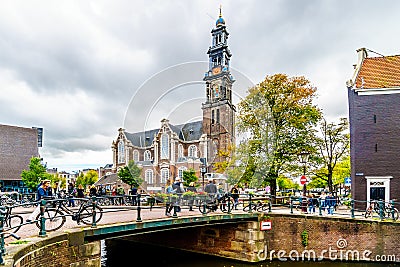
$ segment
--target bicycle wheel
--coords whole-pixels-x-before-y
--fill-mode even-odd
[[[80,221],[87,225],[91,225],[93,221],[93,208],[91,205],[87,205],[83,207],[79,214],[79,219],[78,223]],[[96,215],[96,221],[94,222],[98,223],[101,219],[103,215],[103,210],[100,206],[96,205],[95,207]]]
[[[268,203],[263,203],[257,206],[257,211],[265,211],[269,209],[269,207]]]
[[[397,220],[399,217],[399,210],[398,212],[397,208],[393,208],[393,218],[392,215],[392,210],[389,206],[387,209],[386,207],[385,213],[385,217],[388,219],[392,219]]]
[[[10,215],[5,221],[4,227],[4,231],[7,232],[11,232],[15,233],[20,229],[23,222],[23,220],[22,216],[18,215]]]
[[[44,211],[45,225],[45,230],[48,231],[54,231],[59,229],[63,226],[66,221],[66,217],[64,216],[63,212],[54,208],[46,208],[45,213]],[[36,225],[39,229],[41,228],[40,223],[40,213],[36,218]]]
[[[257,212],[257,204],[253,203],[251,205],[251,211],[255,212],[256,210]],[[243,211],[248,212],[250,211],[250,206],[249,204],[247,205],[243,208]]]
[[[209,205],[207,205],[207,201],[205,200],[200,200],[199,203],[199,209],[200,213],[204,214],[203,215],[208,213],[210,212]]]
[[[370,208],[367,208],[364,215],[365,215],[365,218],[372,217],[372,208],[368,207]]]
[[[222,199],[220,204],[220,208],[222,212],[226,213],[231,211],[234,207],[234,203],[232,199],[228,198],[229,199]]]

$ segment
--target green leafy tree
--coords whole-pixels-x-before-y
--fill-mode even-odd
[[[29,168],[29,170],[23,170],[21,174],[21,176],[22,180],[27,187],[33,191],[36,192],[38,184],[43,180],[47,179],[49,180],[53,180],[56,178],[52,175],[47,173],[46,171],[46,167],[42,165],[41,160],[40,158],[36,157],[32,157],[30,161]]]
[[[85,185],[83,186],[89,185],[93,185],[96,181],[97,183],[98,177],[98,173],[94,170],[89,170],[85,175]]]
[[[251,147],[249,156],[251,165],[250,171],[263,177],[263,183],[271,185],[271,194],[276,195],[276,191],[277,179],[282,172],[289,169],[292,162],[296,162],[298,153],[303,150],[310,151],[313,149],[310,145],[315,133],[313,130],[321,116],[321,112],[313,103],[316,93],[316,88],[312,86],[308,80],[303,77],[289,77],[284,74],[276,74],[271,76],[267,76],[264,81],[249,89],[248,94],[238,105],[238,126],[239,132],[246,133],[250,136],[246,142]]]
[[[346,118],[341,118],[339,123],[329,123],[323,118],[320,123],[320,127],[321,137],[316,139],[316,145],[319,159],[318,160],[322,166],[315,174],[319,178],[327,182],[327,186],[332,193],[335,182],[334,179],[334,175],[335,169],[339,161],[343,160],[349,156],[349,145],[350,143],[348,129],[348,122]],[[337,176],[343,178],[348,176],[347,172],[345,172],[347,176]]]
[[[184,182],[184,186],[188,186],[191,182],[196,182],[198,181],[198,177],[196,176],[195,171],[195,170],[191,168],[187,170],[184,170],[183,173],[183,177],[182,177]]]
[[[80,172],[79,176],[77,178],[76,183],[77,187],[78,185],[82,185],[84,188],[88,185],[93,185],[98,179],[98,173],[94,170],[90,170],[85,174],[82,173],[84,172]]]
[[[291,189],[298,189],[299,187],[299,185],[293,182],[290,178],[283,176],[279,176],[277,180],[278,188],[279,186],[280,190]]]
[[[84,188],[86,185],[86,183],[85,178],[83,172],[80,172],[77,178],[75,184],[76,182],[76,186],[82,185]]]
[[[139,166],[138,167],[132,159],[130,162],[129,160],[128,166],[126,166],[122,168],[118,171],[118,177],[125,183],[131,186],[131,190],[134,187],[139,187],[139,186],[143,181],[141,178],[141,174],[142,170]]]

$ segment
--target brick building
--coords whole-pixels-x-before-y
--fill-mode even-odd
[[[25,128],[16,126],[2,125],[0,123],[0,183],[3,190],[10,191],[26,190],[21,179],[21,172],[28,169],[31,157],[39,157],[38,146],[41,146],[41,138],[42,128]]]
[[[177,177],[181,177],[184,170],[193,169],[200,178],[200,167],[206,160],[207,164],[207,172],[213,172],[214,164],[222,160],[217,155],[218,150],[227,151],[231,144],[235,142],[235,136],[234,121],[236,109],[232,102],[232,86],[234,80],[230,72],[230,62],[231,54],[227,42],[229,34],[226,29],[225,22],[220,12],[215,28],[211,32],[211,45],[208,50],[209,68],[204,75],[206,101],[202,104],[203,120],[177,125],[170,123],[168,119],[162,119],[160,128],[136,133],[130,133],[121,128],[118,131],[118,137],[112,142],[113,159],[112,170],[113,174],[120,168],[127,165],[130,160],[134,160],[143,170],[142,174],[144,182],[142,188],[149,191],[158,191],[162,189],[168,179],[173,179]]]
[[[373,52],[361,47],[358,51],[358,59],[352,79],[347,82],[349,111],[352,190],[352,197],[357,200],[368,201],[374,199],[381,199],[388,201],[393,198],[400,199],[400,169],[398,157],[400,149],[400,56],[389,56],[369,57],[367,52]]]

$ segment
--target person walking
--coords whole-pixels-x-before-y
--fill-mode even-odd
[[[44,198],[49,196],[48,193],[48,189],[50,186],[50,180],[43,180],[37,190],[37,201],[39,201]],[[36,219],[36,218],[40,212],[40,207],[39,203],[33,212],[32,212],[26,221],[29,222],[31,222]]]
[[[175,204],[175,210],[176,212],[180,212],[181,211],[181,207],[179,205],[182,195],[185,191],[183,184],[181,181],[182,180],[178,177],[176,177],[175,181],[172,186],[174,190],[178,196],[177,200]]]
[[[135,186],[133,186],[131,190],[132,200],[132,205],[136,206],[137,204],[137,194],[138,188]]]
[[[75,204],[74,197],[76,197],[76,189],[74,184],[73,183],[69,183],[68,188],[68,207],[75,207]]]
[[[329,192],[327,197],[326,198],[326,204],[328,212],[328,215],[333,215],[336,202],[336,200],[332,194],[332,192]]]
[[[83,188],[82,184],[79,184],[77,190],[77,197],[80,198],[84,198],[85,196],[84,192],[84,188]]]
[[[230,192],[234,202],[234,209],[237,210],[238,208],[237,209],[239,197],[239,190],[237,186],[237,184],[235,184],[231,190]]]
[[[173,207],[171,200],[171,196],[169,195],[173,194],[173,189],[171,180],[168,179],[166,182],[165,193],[167,194],[166,205],[165,215],[167,216],[171,216],[171,212]]]
[[[323,214],[325,213],[326,201],[325,203],[326,199],[326,192],[324,191],[322,191],[320,197],[320,207]]]

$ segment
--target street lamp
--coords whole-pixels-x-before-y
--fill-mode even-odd
[[[200,167],[200,169],[202,176],[202,180],[203,190],[204,192],[205,182],[205,175],[207,171],[206,165],[202,164]]]
[[[303,165],[303,175],[301,178],[301,182],[303,185],[303,189],[302,208],[302,212],[307,212],[307,201],[306,194],[307,190],[306,188],[307,180],[305,174],[306,176],[306,165],[308,161],[309,155],[310,153],[306,151],[302,151],[299,155],[299,160]]]

